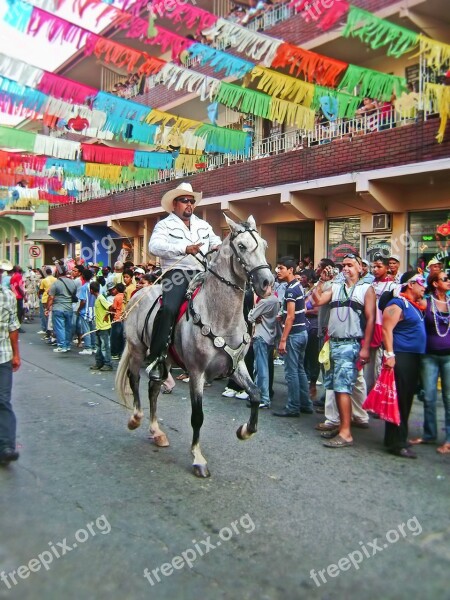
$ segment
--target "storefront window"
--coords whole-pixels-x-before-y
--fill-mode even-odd
[[[342,262],[344,256],[349,253],[360,254],[360,217],[349,217],[351,218],[331,220],[328,221],[328,230],[327,257],[338,263]]]
[[[418,212],[409,214],[409,229],[410,237],[408,246],[408,264],[414,268],[418,267],[425,269],[429,260],[436,257],[442,261],[446,270],[450,272],[450,212],[447,210],[436,211]]]

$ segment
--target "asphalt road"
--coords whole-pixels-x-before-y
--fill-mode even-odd
[[[450,540],[450,457],[439,456],[433,446],[420,446],[418,461],[400,459],[382,452],[383,422],[372,421],[370,430],[355,430],[355,447],[338,450],[324,448],[314,427],[321,415],[304,416],[300,419],[281,419],[261,410],[258,434],[251,441],[239,442],[234,431],[249,417],[245,401],[221,398],[225,382],[217,381],[205,391],[205,421],[200,440],[213,477],[201,480],[191,475],[189,386],[180,382],[172,395],[161,395],[159,417],[172,446],[158,449],[148,439],[148,422],[133,433],[126,428],[127,415],[114,396],[114,374],[88,372],[93,359],[76,353],[55,354],[36,336],[37,324],[27,324],[21,339],[23,364],[14,381],[14,403],[18,420],[19,462],[0,472],[0,598],[43,600],[138,600],[150,598],[173,600],[259,599],[264,600],[326,599],[404,600],[449,599]],[[282,407],[285,391],[282,367],[276,367],[276,407]],[[411,420],[411,435],[420,433],[421,404],[416,402]],[[146,398],[145,380],[141,388]]]

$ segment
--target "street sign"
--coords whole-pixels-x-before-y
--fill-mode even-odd
[[[39,246],[33,245],[29,247],[29,256],[32,258],[39,258],[41,255],[41,249]]]

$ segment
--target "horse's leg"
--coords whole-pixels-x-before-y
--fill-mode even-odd
[[[190,384],[191,406],[192,410],[191,417],[191,424],[193,431],[193,436],[191,450],[194,458],[193,463],[193,472],[197,477],[206,478],[211,476],[207,466],[207,462],[202,453],[200,447],[199,439],[204,417],[202,406],[202,402],[204,385],[204,375],[193,375],[190,371]]]
[[[139,391],[140,375],[140,368],[143,361],[143,351],[136,351],[131,354],[127,375],[128,374],[129,383],[133,394],[133,404],[134,408],[133,413],[128,422],[128,428],[131,430],[137,429],[140,425],[144,414],[141,407]]]
[[[257,430],[258,417],[260,398],[261,397],[259,388],[255,385],[248,373],[244,360],[240,360],[231,378],[235,382],[249,394],[249,399],[251,406],[250,420],[238,428],[236,432],[237,437],[241,440],[247,440],[255,434]]]
[[[150,380],[148,386],[148,392],[150,407],[150,427],[149,429],[150,435],[156,445],[160,447],[165,447],[169,446],[169,442],[165,433],[160,429],[156,413],[158,396],[161,388],[161,382]]]

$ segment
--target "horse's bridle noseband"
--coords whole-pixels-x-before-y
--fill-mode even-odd
[[[257,230],[252,229],[249,223],[242,223],[239,225],[245,229],[243,231],[239,231],[230,235],[230,246],[237,260],[246,274],[248,283],[252,285],[252,281],[253,275],[256,271],[263,269],[270,269],[270,265],[266,264],[261,265],[254,268],[249,271],[239,255],[235,246],[234,241],[240,234],[245,233],[250,233],[256,244],[255,251],[258,247],[258,241],[254,234],[259,232],[255,231]]]

